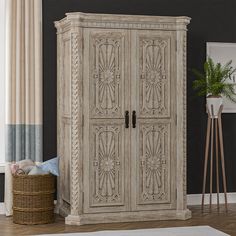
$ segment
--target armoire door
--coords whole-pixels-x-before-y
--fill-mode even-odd
[[[129,170],[130,150],[129,146],[130,130],[125,124],[125,118],[128,119],[128,113],[130,106],[129,96],[130,92],[130,77],[129,70],[130,63],[129,30],[96,29],[88,28],[84,30],[83,44],[84,44],[83,76],[84,106],[83,153],[83,159],[84,167],[83,171],[84,193],[84,213],[127,211],[129,207],[129,180],[130,172]]]
[[[176,203],[175,165],[176,161],[175,145],[176,135],[175,113],[176,99],[175,100],[176,93],[175,88],[176,74],[175,70],[176,50],[175,32],[167,31],[155,31],[133,30],[131,34],[131,76],[132,80],[131,87],[131,106],[134,114],[132,126],[131,145],[131,177],[132,181],[131,188],[131,196],[132,210],[143,210],[170,209],[175,207]]]

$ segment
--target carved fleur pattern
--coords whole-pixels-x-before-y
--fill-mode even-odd
[[[95,102],[93,110],[94,114],[99,116],[116,115],[120,110],[120,103],[119,99],[120,87],[119,85],[120,81],[120,58],[121,60],[120,42],[121,40],[120,35],[115,37],[108,34],[106,38],[103,33],[102,37],[99,34],[94,36],[94,48],[93,52],[94,60],[94,69],[93,74],[95,81],[94,85],[95,87],[95,91],[94,100]]]
[[[168,87],[167,74],[166,67],[167,67],[166,63],[166,59],[168,59],[167,50],[168,42],[164,39],[142,39],[140,46],[141,57],[140,66],[141,82],[140,86],[141,94],[141,114],[146,115],[155,115],[157,114],[161,116],[166,116],[168,112],[168,96],[167,98],[168,91],[166,91]]]
[[[99,188],[101,192],[101,195],[107,197],[112,196],[113,192],[113,190],[115,187],[114,177],[115,177],[114,163],[115,151],[115,144],[114,135],[113,133],[108,131],[109,132],[104,132],[99,135],[99,155],[99,170],[100,168],[99,175]]]
[[[158,201],[165,200],[167,196],[166,184],[167,178],[166,157],[165,148],[166,142],[167,129],[166,125],[159,125],[157,126],[154,125],[150,126],[143,126],[142,131],[144,146],[143,145],[141,164],[141,174],[142,192],[141,197],[143,202]]]
[[[106,109],[110,109],[113,107],[115,100],[115,82],[114,78],[115,78],[114,72],[115,68],[115,61],[114,46],[112,45],[106,44],[100,46],[99,61],[99,90],[99,101],[101,108]]]
[[[96,149],[96,156],[94,162],[93,162],[95,174],[94,173],[95,179],[95,183],[94,188],[95,192],[94,197],[94,201],[97,203],[115,203],[120,201],[120,192],[119,194],[120,187],[119,185],[120,181],[120,162],[117,151],[117,147],[118,143],[117,142],[118,128],[112,128],[107,126],[106,128],[102,127],[96,128],[96,145],[95,143]]]

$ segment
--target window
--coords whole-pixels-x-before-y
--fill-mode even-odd
[[[6,40],[5,38],[6,32],[6,26],[5,28],[6,22],[6,0],[0,0],[0,172],[4,172],[5,154],[5,75],[6,69],[5,71],[6,62],[5,64],[6,44],[5,45]]]

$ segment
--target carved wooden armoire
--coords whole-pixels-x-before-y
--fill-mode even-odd
[[[57,57],[58,69],[57,73],[58,103],[57,123],[58,127],[58,154],[60,158],[60,175],[58,187],[58,205],[60,213],[66,216],[66,224],[80,224],[176,219],[187,219],[192,216],[186,205],[186,30],[190,17],[171,17],[68,13],[65,18],[55,23],[57,30]]]

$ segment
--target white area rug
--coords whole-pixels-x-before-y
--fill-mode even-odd
[[[139,230],[111,231],[103,231],[84,233],[57,234],[53,234],[43,235],[46,236],[51,236],[55,235],[60,236],[64,235],[71,236],[226,236],[229,234],[226,234],[211,227],[207,226],[198,226],[194,227],[182,227],[166,228],[146,229]]]

